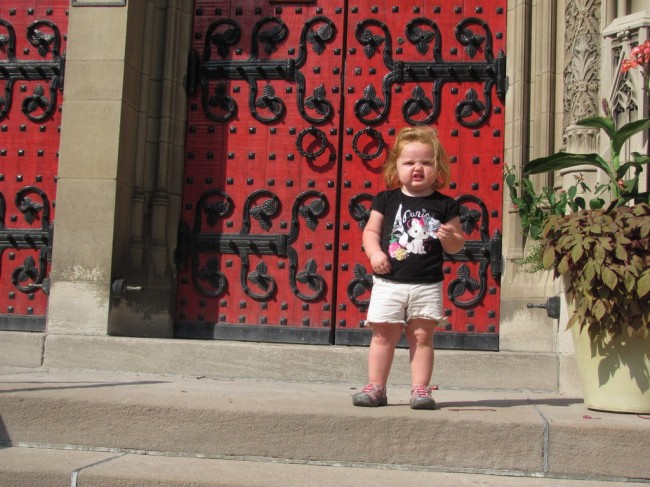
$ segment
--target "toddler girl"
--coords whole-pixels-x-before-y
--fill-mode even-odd
[[[414,409],[435,409],[435,401],[431,396],[429,384],[432,376],[434,355],[433,342],[434,329],[443,318],[442,295],[443,265],[443,252],[453,254],[462,249],[465,242],[460,225],[459,206],[454,199],[438,192],[450,183],[449,160],[433,128],[425,126],[403,128],[397,136],[394,146],[383,168],[383,176],[390,190],[380,192],[374,197],[369,218],[363,232],[363,245],[373,271],[373,287],[366,321],[373,330],[368,359],[369,384],[362,391],[353,396],[353,405],[371,407],[387,405],[386,385],[396,347],[404,330],[409,348],[412,385],[410,407]]]

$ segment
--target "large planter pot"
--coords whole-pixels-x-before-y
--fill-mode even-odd
[[[626,413],[650,414],[650,338],[645,340],[629,332],[628,328],[620,336],[600,338],[593,343],[590,339],[586,327],[580,332],[580,325],[572,326],[572,331],[578,370],[586,406],[590,409]]]

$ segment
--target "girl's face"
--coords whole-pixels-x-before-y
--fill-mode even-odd
[[[434,192],[434,184],[438,175],[438,171],[436,170],[433,150],[429,145],[419,142],[410,142],[404,146],[399,156],[396,161],[396,168],[398,177],[401,184],[402,190],[405,194],[412,196],[428,196]]]

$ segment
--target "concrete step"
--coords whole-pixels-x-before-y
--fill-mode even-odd
[[[433,486],[476,487],[648,487],[645,483],[629,482],[544,478],[433,471],[359,467],[353,466],[301,464],[264,461],[212,459],[114,452],[104,452],[13,447],[0,450],[0,484],[4,487],[102,487],[110,486],[129,487],[267,487],[271,486],[296,487],[348,486],[355,487]]]
[[[273,344],[269,343],[134,338],[99,336],[47,335],[13,332],[0,332],[0,365],[117,371],[122,372],[143,372],[155,374],[200,375],[212,378],[231,379],[283,380],[362,384],[367,381],[367,347],[361,347]],[[557,392],[576,395],[580,393],[573,358],[551,353],[489,352],[438,350],[435,357],[434,382],[446,388],[495,389]],[[397,384],[410,384],[408,350],[398,349],[391,373],[391,381]]]
[[[361,408],[352,407],[350,396],[357,391],[357,384],[212,379],[203,377],[43,369],[0,368],[0,444],[16,447],[110,454],[110,461],[156,471],[152,457],[223,460],[255,460],[266,465],[289,464],[417,471],[456,472],[510,476],[589,479],[595,481],[649,480],[650,421],[644,416],[588,412],[581,399],[548,393],[454,389],[443,388],[435,394],[440,409],[433,411],[412,411],[408,406],[409,388],[389,383],[389,407]],[[174,471],[171,462],[159,471]],[[164,483],[150,485],[195,485]]]

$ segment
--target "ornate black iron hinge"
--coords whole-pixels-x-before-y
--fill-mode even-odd
[[[22,111],[28,119],[35,122],[43,120],[52,114],[57,105],[57,92],[63,92],[65,57],[61,55],[61,35],[56,24],[47,20],[36,20],[27,27],[27,36],[29,43],[35,47],[44,59],[49,53],[51,60],[21,60],[16,57],[16,33],[12,24],[4,19],[0,18],[0,45],[7,51],[7,60],[0,60],[0,80],[5,81],[4,95],[0,94],[0,120],[4,119],[11,108],[15,84],[21,80],[30,81],[43,81],[49,84],[48,93],[39,85],[35,87],[32,95],[25,98],[22,104]]]
[[[471,235],[477,227],[479,231],[479,239],[467,240],[463,249],[458,253],[451,255],[445,254],[445,260],[450,262],[475,263],[479,264],[478,279],[472,277],[469,267],[463,264],[458,268],[456,276],[448,283],[447,290],[448,297],[453,304],[461,308],[470,308],[481,303],[488,289],[488,268],[490,269],[491,275],[495,280],[499,280],[502,272],[502,240],[501,233],[497,230],[490,238],[489,231],[489,214],[485,203],[478,197],[471,195],[461,195],[457,200],[461,209],[461,226],[466,234]],[[473,297],[468,300],[462,300],[462,296],[469,291]],[[469,209],[465,203],[471,203],[477,206],[480,210]]]
[[[31,293],[41,288],[45,294],[49,294],[49,280],[47,276],[47,262],[51,262],[53,229],[53,225],[50,221],[50,204],[47,195],[38,188],[29,186],[24,188],[17,192],[15,199],[15,205],[22,214],[27,222],[31,223],[40,218],[40,228],[7,228],[5,224],[6,214],[6,203],[4,195],[0,192],[0,255],[9,249],[28,249],[39,250],[36,261],[32,256],[27,257],[22,264],[17,266],[12,273],[12,284],[20,291],[24,293]]]
[[[291,245],[297,240],[301,221],[312,231],[316,230],[319,218],[327,211],[328,203],[324,194],[317,191],[307,191],[297,196],[292,208],[292,217],[286,233],[270,233],[274,217],[280,212],[280,198],[269,190],[258,190],[248,196],[242,211],[242,227],[239,233],[223,233],[204,231],[204,222],[210,227],[214,226],[233,210],[233,202],[227,194],[217,189],[203,194],[197,204],[194,223],[192,229],[183,221],[180,226],[176,258],[177,267],[184,269],[189,258],[192,264],[192,279],[195,289],[204,296],[215,297],[222,295],[228,287],[227,277],[221,270],[218,254],[237,255],[241,263],[240,274],[240,283],[245,293],[252,298],[261,301],[270,299],[276,291],[276,282],[265,263],[261,260],[253,271],[250,267],[250,255],[272,255],[288,258],[289,281],[294,295],[305,301],[313,301],[319,299],[325,291],[325,280],[318,273],[316,262],[312,259],[308,260],[302,270],[298,270],[298,253]],[[250,234],[252,218],[267,233]],[[314,293],[306,294],[299,290],[298,283],[307,286]],[[200,255],[213,255],[204,262],[200,260]],[[254,291],[251,283],[259,291]]]
[[[456,119],[462,126],[475,127],[485,122],[491,113],[492,105],[492,88],[494,87],[498,98],[504,98],[506,91],[506,55],[502,50],[494,58],[492,34],[487,23],[477,17],[466,18],[456,25],[455,35],[471,59],[482,49],[484,56],[484,61],[444,61],[441,50],[442,42],[440,30],[433,20],[422,17],[412,20],[406,26],[406,38],[417,47],[419,54],[426,54],[432,45],[432,60],[423,62],[395,61],[393,57],[392,35],[387,25],[376,19],[366,19],[356,25],[355,36],[369,59],[381,50],[384,64],[388,71],[382,79],[381,90],[370,84],[366,87],[362,97],[355,102],[355,116],[365,124],[372,125],[383,121],[391,109],[391,89],[394,84],[415,83],[410,98],[405,101],[402,107],[403,118],[409,123],[430,124],[438,118],[441,106],[442,86],[448,82],[483,82],[483,101],[472,87],[466,92],[464,101],[456,106]],[[433,82],[431,98],[419,84],[424,82]],[[412,116],[422,112],[427,113],[426,118],[417,121]],[[476,25],[481,29],[481,34],[471,30]],[[382,35],[374,34],[373,28],[381,30]],[[378,96],[378,91],[382,93],[383,99]]]
[[[326,98],[326,90],[322,85],[315,88],[311,96],[307,96],[305,77],[300,70],[306,63],[309,43],[315,54],[320,55],[324,52],[325,46],[335,35],[335,24],[325,16],[317,16],[310,19],[303,26],[297,51],[293,47],[289,52],[296,52],[296,57],[279,60],[259,59],[259,47],[263,46],[265,53],[270,54],[277,50],[277,44],[284,40],[288,33],[288,27],[279,18],[268,16],[259,20],[253,28],[250,58],[245,61],[235,61],[225,60],[231,48],[237,44],[241,37],[241,27],[232,19],[223,19],[212,23],[206,31],[204,48],[201,56],[195,49],[190,52],[186,82],[186,92],[191,96],[196,92],[197,86],[201,86],[201,105],[207,118],[216,122],[225,122],[234,117],[238,109],[235,99],[227,92],[226,83],[218,81],[243,80],[249,84],[249,109],[253,117],[262,123],[272,123],[281,118],[286,111],[285,103],[267,81],[280,80],[297,83],[297,107],[303,118],[313,124],[322,124],[329,120],[334,114],[333,106]],[[212,59],[214,50],[222,60]],[[266,83],[260,90],[257,82]],[[315,116],[309,115],[306,106]],[[213,88],[212,81],[217,81]]]

